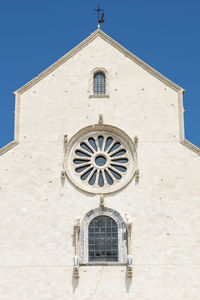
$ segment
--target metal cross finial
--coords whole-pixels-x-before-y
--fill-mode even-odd
[[[96,10],[95,8],[94,11],[97,11],[98,24],[98,28],[100,28],[100,24],[105,22],[104,18],[103,20],[104,16],[104,13],[101,14],[101,17],[100,14],[101,10],[103,13],[104,9],[101,9],[98,5]]]

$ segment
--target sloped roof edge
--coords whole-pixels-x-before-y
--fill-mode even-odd
[[[23,93],[33,86],[38,82],[49,74],[61,65],[78,52],[82,49],[97,37],[99,36],[110,44],[117,49],[126,56],[132,60],[144,69],[153,75],[174,90],[177,91],[181,90],[184,91],[182,88],[167,78],[147,64],[115,41],[109,36],[99,29],[95,31],[73,49],[65,54],[65,55],[58,60],[49,67],[39,74],[39,75],[17,90],[16,89],[16,93],[22,94]]]
[[[180,143],[191,150],[198,154],[200,157],[200,148],[199,148],[187,140],[185,139],[183,139]]]
[[[2,155],[17,145],[18,145],[18,142],[14,140],[12,141],[6,145],[2,148],[0,148],[0,157]]]

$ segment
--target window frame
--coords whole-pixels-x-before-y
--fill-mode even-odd
[[[106,95],[106,78],[105,73],[101,71],[98,71],[94,73],[93,78],[93,94],[96,95]],[[98,92],[98,90],[99,90],[102,89],[102,91]],[[97,77],[99,74],[99,78]],[[100,82],[101,80],[101,84]],[[99,86],[100,84],[100,88]]]
[[[104,207],[100,207],[89,211],[85,216],[81,224],[80,233],[80,264],[83,265],[126,265],[127,261],[127,238],[126,225],[123,219],[120,214],[116,211],[110,208]],[[89,225],[92,220],[99,216],[107,216],[113,219],[116,223],[118,227],[118,261],[116,262],[107,262],[89,261],[89,252],[88,237],[88,233]]]
[[[109,83],[110,79],[109,78],[109,74],[105,68],[101,67],[96,67],[90,72],[89,81],[89,98],[109,98]],[[98,73],[103,73],[105,77],[105,94],[94,94],[94,75]]]

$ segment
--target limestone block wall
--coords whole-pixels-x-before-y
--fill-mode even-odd
[[[177,141],[179,137],[178,100],[177,92],[167,86],[162,82],[147,72],[105,41],[98,37],[86,47],[23,94],[20,96],[20,105],[19,140],[25,139],[38,141],[43,140],[56,140],[67,133],[71,136],[83,127],[97,123],[99,114],[103,112],[104,122],[121,128],[131,136],[138,134],[140,140],[151,141]],[[92,92],[91,87],[91,71],[97,67],[102,67],[108,71],[109,91],[110,98],[89,98]]]
[[[179,133],[178,96],[176,92],[142,69],[100,38],[98,38],[34,86],[20,96],[19,129],[19,144],[0,157],[0,300],[42,300],[46,299],[73,300],[131,299],[144,300],[185,300],[198,299],[200,275],[200,208],[199,204],[200,186],[200,164],[199,155],[179,143]],[[118,127],[126,132],[132,139],[138,134],[139,140],[137,149],[140,178],[138,184],[133,180],[123,189],[105,197],[106,206],[118,211],[124,219],[126,212],[133,220],[132,240],[133,270],[133,278],[126,278],[126,266],[80,266],[80,279],[73,279],[73,258],[74,254],[73,225],[76,216],[83,218],[88,211],[99,206],[99,196],[86,193],[73,186],[69,180],[61,178],[64,154],[63,139],[65,133],[70,138],[81,128],[98,122],[99,113],[103,114],[104,122]],[[109,98],[90,98],[91,92],[90,72],[98,66],[104,67],[109,75]]]

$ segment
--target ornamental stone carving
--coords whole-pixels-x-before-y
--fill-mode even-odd
[[[135,146],[131,139],[121,130],[111,125],[99,124],[84,128],[74,135],[70,141],[68,142],[64,160],[64,164],[66,173],[71,182],[79,188],[87,192],[95,194],[106,194],[114,192],[122,188],[127,185],[135,174],[137,167],[137,158]]]

